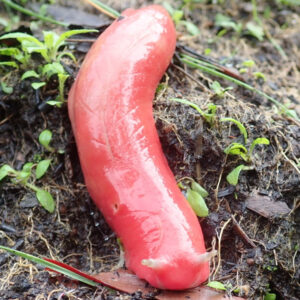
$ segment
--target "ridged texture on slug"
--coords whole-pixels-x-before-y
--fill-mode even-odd
[[[194,213],[179,189],[162,151],[152,114],[152,103],[157,85],[169,64],[175,48],[176,35],[173,23],[166,11],[158,6],[151,6],[137,10],[128,10],[106,30],[94,44],[87,55],[69,95],[69,113],[79,153],[81,165],[88,190],[92,198],[112,228],[121,239],[125,249],[126,266],[155,287],[169,289],[184,289],[196,286],[207,279],[209,272],[209,262],[201,262],[199,255],[206,252],[200,226]]]

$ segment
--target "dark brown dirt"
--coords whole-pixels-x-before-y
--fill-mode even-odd
[[[187,185],[190,177],[196,180],[210,193],[206,200],[210,213],[208,217],[199,219],[206,239],[207,248],[219,249],[219,256],[213,261],[210,280],[220,281],[228,287],[227,292],[250,299],[262,299],[267,292],[275,293],[278,299],[300,299],[299,275],[300,131],[299,123],[281,113],[272,103],[258,95],[226,81],[218,79],[224,88],[231,85],[235,88],[219,98],[209,87],[215,77],[187,68],[194,81],[173,65],[162,80],[168,87],[158,93],[154,103],[154,115],[163,149],[177,180]],[[8,246],[41,257],[49,257],[71,265],[90,274],[113,269],[119,262],[119,248],[116,237],[92,202],[86,190],[65,105],[60,109],[44,104],[57,93],[57,81],[54,77],[46,86],[35,92],[31,87],[30,80],[20,81],[20,72],[1,68],[0,73],[3,80],[14,89],[11,95],[0,91],[0,165],[9,164],[19,171],[24,163],[46,158],[52,158],[51,167],[43,178],[35,183],[50,191],[57,204],[55,213],[50,214],[41,207],[31,191],[6,179],[0,182],[0,245]],[[280,5],[278,1],[258,1],[258,10],[261,16],[270,6],[270,18],[262,18],[265,29],[287,54],[284,59],[267,37],[261,42],[248,35],[239,35],[229,30],[223,37],[216,37],[221,28],[214,27],[214,18],[217,13],[226,14],[237,22],[244,23],[252,18],[249,2],[225,1],[215,5],[204,1],[192,10],[186,10],[186,18],[199,26],[200,36],[191,37],[184,28],[179,27],[179,42],[194,49],[202,55],[207,47],[212,50],[210,57],[239,69],[244,61],[252,59],[256,63],[244,76],[248,83],[274,97],[299,113],[300,103],[300,7]],[[104,287],[96,289],[48,272],[26,260],[0,252],[0,299],[140,299],[139,294],[126,295]],[[254,138],[263,137],[270,139],[270,145],[256,146],[251,163],[246,163],[236,156],[227,156],[223,151],[231,142],[242,142],[242,136],[234,124],[220,121],[223,117],[235,118],[245,125],[248,133],[248,149]],[[283,216],[277,215],[275,208],[267,218],[247,208],[247,199],[253,197],[268,196],[273,202],[285,202],[291,212]],[[217,105],[216,119],[211,126],[192,107],[169,100],[173,97],[184,98],[198,104],[204,111],[211,102]],[[66,84],[66,95],[88,47],[73,42],[72,49],[79,62],[77,66],[65,59],[66,68],[71,75]],[[38,136],[44,128],[53,131],[52,147],[64,150],[63,154],[47,152],[38,142]],[[251,166],[251,170],[242,172],[237,187],[230,186],[226,180],[228,173],[241,163]],[[104,1],[119,11],[127,7],[138,7],[155,1]],[[267,81],[256,79],[252,74],[257,71],[264,73]],[[30,19],[20,14],[20,19],[25,28],[29,28]],[[75,7],[74,1],[56,1],[58,5]],[[97,14],[95,10],[81,3],[79,8],[90,13]],[[9,13],[1,3],[1,17]],[[20,22],[16,22],[11,30],[19,30]],[[30,7],[32,0],[25,4]],[[44,23],[42,29],[48,29]]]

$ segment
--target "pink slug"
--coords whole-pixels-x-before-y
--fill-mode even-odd
[[[155,287],[164,289],[179,290],[194,287],[207,280],[209,273],[209,259],[212,253],[206,253],[202,232],[197,217],[179,189],[161,148],[152,113],[152,103],[158,83],[166,70],[174,53],[176,41],[176,32],[171,18],[162,7],[154,5],[136,10],[128,9],[98,38],[88,53],[70,92],[68,102],[69,114],[78,149],[82,169],[88,190],[93,200],[124,245],[126,266],[140,277]]]

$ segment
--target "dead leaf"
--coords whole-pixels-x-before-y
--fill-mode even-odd
[[[129,271],[122,269],[114,272],[106,272],[98,274],[93,276],[106,285],[117,290],[125,292],[130,294],[134,293],[138,291],[142,293],[142,296],[147,296],[152,295],[153,299],[164,300],[187,300],[185,299],[194,300],[223,300],[227,299],[240,300],[245,300],[242,298],[232,296],[231,298],[210,288],[206,287],[199,287],[192,289],[184,291],[161,291],[150,286],[143,280],[140,279],[135,275]]]
[[[103,284],[108,286],[114,289],[131,294],[138,291],[142,292],[143,297],[144,296],[150,293],[157,293],[157,289],[149,286],[146,281],[140,279],[135,275],[129,271],[124,269],[120,269],[114,272],[103,272],[92,276],[102,282]]]
[[[286,215],[291,211],[290,209],[285,202],[279,201],[274,201],[268,196],[261,195],[254,191],[253,195],[249,196],[246,200],[246,207],[251,210],[257,213],[266,218],[271,218]]]

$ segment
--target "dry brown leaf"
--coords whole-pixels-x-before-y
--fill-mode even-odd
[[[126,270],[121,269],[114,272],[103,272],[93,276],[107,285],[117,290],[131,294],[139,291],[144,296],[148,295],[152,295],[153,299],[164,300],[187,300],[185,299],[194,300],[223,300],[227,299],[240,300],[244,300],[243,298],[237,297],[228,297],[223,294],[216,291],[210,288],[206,287],[199,287],[192,289],[184,291],[161,291],[150,286],[143,280],[139,279],[137,276]]]
[[[246,204],[247,208],[257,213],[266,218],[270,218],[275,217],[286,215],[291,211],[290,209],[285,202],[279,201],[273,201],[270,197],[258,194],[259,193],[255,192],[250,196],[246,199]]]

